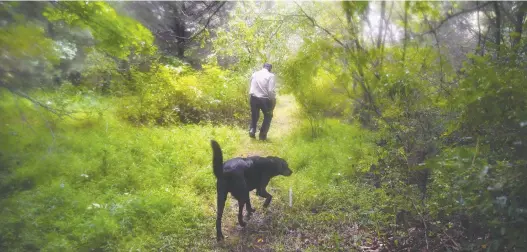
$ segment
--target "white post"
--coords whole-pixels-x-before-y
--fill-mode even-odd
[[[289,190],[289,207],[292,207],[292,187],[290,187]]]

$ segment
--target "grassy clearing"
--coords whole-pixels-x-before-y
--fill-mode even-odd
[[[245,228],[238,227],[236,218],[237,204],[232,198],[224,216],[224,232],[227,237],[226,242],[216,245],[214,249],[229,251],[284,251],[305,250],[309,251],[355,249],[375,242],[377,234],[368,229],[374,229],[389,217],[377,214],[383,206],[377,202],[384,200],[381,192],[373,190],[372,186],[355,183],[358,172],[369,168],[377,154],[372,135],[368,139],[359,126],[345,125],[336,120],[328,120],[325,125],[325,130],[321,137],[313,140],[308,124],[298,118],[298,108],[292,95],[279,98],[271,128],[269,142],[260,142],[242,134],[240,142],[239,156],[252,155],[277,155],[285,158],[294,172],[292,177],[276,177],[271,181],[269,188],[274,197],[270,209],[263,210],[261,205],[263,201],[252,192],[251,199],[257,210]],[[293,205],[289,206],[289,188],[293,193]]]
[[[1,154],[1,189],[0,244],[3,250],[30,250],[39,248],[46,251],[102,249],[106,250],[155,249],[172,249],[198,246],[195,236],[205,240],[212,234],[215,182],[211,175],[209,139],[213,138],[222,142],[226,155],[232,155],[240,135],[240,129],[208,125],[167,128],[136,128],[115,119],[111,112],[79,119],[50,120],[42,109],[2,93]]]
[[[44,110],[4,92],[0,104],[2,115],[0,154],[1,178],[0,248],[4,251],[35,250],[51,251],[72,250],[161,250],[168,251],[189,250],[266,250],[289,251],[295,249],[333,250],[339,248],[354,248],[367,240],[368,234],[361,229],[365,226],[372,227],[379,218],[374,212],[381,206],[375,203],[381,194],[353,182],[354,172],[368,166],[368,157],[375,155],[375,148],[363,136],[358,127],[343,125],[336,121],[328,121],[326,134],[315,140],[310,140],[308,129],[294,116],[296,110],[292,96],[279,100],[270,134],[271,141],[264,143],[248,138],[246,130],[232,127],[208,125],[192,125],[168,128],[158,127],[134,127],[117,119],[112,109],[96,114],[79,114],[74,118],[54,119]],[[237,203],[231,201],[224,216],[227,241],[217,245],[214,238],[215,200],[215,183],[210,164],[211,160],[210,139],[219,140],[226,158],[247,154],[278,155],[286,159],[295,173],[290,178],[278,177],[271,182],[270,189],[274,197],[270,209],[264,211],[261,206],[262,201],[252,194],[257,211],[245,229],[239,228],[235,219]],[[76,101],[79,107],[111,107],[110,101],[87,96]],[[293,207],[288,206],[288,188],[293,190]],[[351,141],[335,141],[343,136]]]

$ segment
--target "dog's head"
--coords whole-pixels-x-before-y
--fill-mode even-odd
[[[271,158],[276,165],[277,170],[280,176],[281,175],[285,176],[289,176],[293,173],[289,168],[288,163],[283,159],[278,157],[268,157]]]

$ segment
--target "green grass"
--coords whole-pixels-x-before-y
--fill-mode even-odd
[[[366,138],[358,126],[346,125],[330,119],[321,137],[312,140],[308,129],[294,115],[293,100],[284,99],[284,107],[277,106],[275,125],[271,130],[268,143],[251,140],[246,136],[246,130],[234,127],[202,124],[168,127],[135,127],[119,119],[112,108],[116,100],[88,96],[76,98],[75,107],[101,113],[80,113],[60,119],[26,101],[2,92],[0,102],[2,116],[0,152],[0,249],[4,251],[26,251],[30,250],[57,251],[86,251],[90,250],[127,251],[161,250],[168,251],[246,250],[271,249],[279,251],[289,251],[293,249],[334,250],[340,248],[353,248],[364,242],[369,233],[358,227],[373,227],[387,216],[374,215],[383,206],[377,203],[382,194],[373,190],[371,186],[359,184],[354,178],[374,161],[376,150],[372,139]],[[211,168],[210,139],[216,139],[221,145],[226,159],[246,153],[284,156],[295,173],[290,177],[279,177],[272,180],[269,188],[274,196],[270,209],[264,211],[261,206],[262,200],[250,194],[258,211],[245,229],[236,228],[236,204],[229,201],[225,215],[224,232],[229,236],[224,243],[216,244],[214,235],[215,203],[215,181]],[[293,190],[293,207],[288,206],[288,188]]]
[[[211,170],[211,155],[209,140],[216,139],[222,143],[226,155],[232,153],[240,135],[239,129],[208,125],[193,125],[170,128],[137,128],[115,119],[111,112],[98,116],[53,121],[41,108],[35,107],[4,92],[1,97],[2,123],[0,130],[3,141],[0,146],[2,170],[1,184],[2,192],[0,221],[1,243],[5,249],[20,250],[40,248],[46,251],[103,249],[116,250],[174,248],[193,247],[197,241],[195,237],[208,237],[211,232],[214,201],[214,181]],[[20,118],[25,117],[27,122]]]
[[[252,150],[260,148],[264,149],[266,155],[278,155],[286,159],[294,173],[289,177],[277,177],[272,179],[269,187],[274,197],[270,208],[266,210],[261,208],[262,199],[250,194],[257,211],[245,229],[236,228],[236,205],[233,201],[223,217],[227,219],[224,231],[229,237],[220,249],[240,251],[255,250],[294,251],[298,249],[312,251],[357,250],[359,245],[367,244],[380,235],[375,232],[376,228],[390,220],[390,215],[379,214],[386,206],[380,202],[387,202],[383,192],[375,189],[371,185],[359,183],[361,171],[371,165],[367,160],[372,160],[377,150],[373,140],[365,137],[365,133],[358,126],[343,124],[335,120],[328,120],[322,135],[318,138],[311,139],[309,127],[298,120],[294,131],[287,134],[270,131],[271,143],[265,143],[241,139],[242,142],[247,141],[246,149]],[[289,188],[293,191],[293,205],[289,206]]]

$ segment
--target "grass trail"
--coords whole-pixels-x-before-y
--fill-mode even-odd
[[[287,199],[280,199],[279,195],[273,193],[274,189],[271,182],[269,190],[274,196],[273,200],[275,204],[271,203],[269,209],[264,210],[262,206],[263,200],[251,192],[250,196],[252,204],[257,210],[248,222],[246,227],[242,228],[238,226],[237,217],[238,206],[237,202],[230,195],[223,216],[223,232],[226,237],[225,241],[217,245],[216,249],[230,251],[274,251],[272,242],[269,242],[269,238],[276,235],[271,223],[273,218],[277,218],[279,211],[277,201]],[[267,141],[261,141],[249,137],[245,130],[240,138],[239,149],[235,152],[237,156],[252,156],[256,155],[263,156],[273,155],[280,156],[278,152],[278,148],[285,138],[294,130],[295,126],[299,125],[298,113],[299,109],[293,95],[283,95],[278,97]],[[259,123],[260,127],[263,118],[261,117]],[[223,157],[226,159],[233,157]]]
[[[285,95],[277,97],[277,103],[274,111],[274,115],[268,135],[268,141],[264,142],[249,137],[247,131],[244,131],[239,146],[240,146],[236,156],[244,156],[258,155],[262,156],[273,155],[279,155],[276,152],[277,147],[293,130],[299,121],[297,116],[298,112],[298,108],[294,96],[290,95]],[[261,115],[258,128],[260,128],[263,118]]]
[[[360,226],[356,219],[358,216],[352,213],[338,212],[326,212],[318,214],[318,209],[300,208],[294,203],[304,197],[310,197],[315,196],[297,195],[301,190],[293,181],[297,179],[294,173],[292,177],[278,177],[271,181],[267,189],[273,196],[273,200],[269,208],[265,209],[262,207],[263,199],[256,196],[255,192],[250,192],[251,204],[256,210],[249,221],[245,216],[247,227],[241,228],[238,224],[237,218],[238,206],[237,202],[229,195],[223,217],[223,233],[226,238],[223,242],[215,243],[215,237],[211,237],[213,251],[342,251],[346,250],[371,252],[380,251],[377,234]],[[247,131],[240,131],[239,148],[234,152],[235,156],[267,155],[284,156],[284,146],[289,140],[288,138],[300,124],[299,109],[294,97],[290,95],[285,95],[278,98],[267,141],[260,141],[249,137]],[[346,197],[350,197],[362,202],[369,199],[360,199],[360,195],[352,190],[347,192]],[[293,189],[293,208],[289,207],[289,189]],[[278,186],[279,180],[286,183]],[[301,176],[301,173],[297,171],[296,176]],[[299,167],[291,167],[295,171]],[[233,158],[228,156],[223,159]]]

